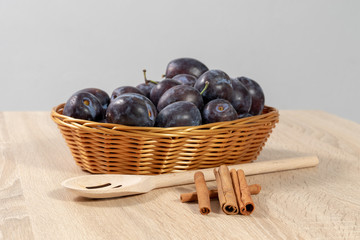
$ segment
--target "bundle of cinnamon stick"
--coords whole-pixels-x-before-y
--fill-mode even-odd
[[[250,215],[254,211],[255,207],[251,195],[260,193],[261,187],[259,184],[248,185],[245,176],[244,171],[240,169],[236,171],[235,169],[229,170],[226,165],[221,165],[218,169],[214,169],[214,172],[217,185],[217,190],[208,190],[204,176],[204,175],[201,171],[197,171],[194,175],[194,179],[196,190],[196,192],[180,194],[180,200],[183,202],[187,202],[198,201],[199,209],[201,214],[206,215],[211,212],[210,202],[210,198],[218,198],[219,200],[220,206],[224,213],[233,215],[234,214]]]

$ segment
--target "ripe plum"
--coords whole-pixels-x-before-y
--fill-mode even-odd
[[[202,95],[205,103],[206,103],[214,99],[225,99],[231,102],[233,89],[231,84],[230,77],[224,72],[220,70],[209,70],[200,76],[197,80],[194,86],[198,91],[202,91],[204,88],[206,84],[206,82],[210,82],[208,88],[204,91]]]
[[[63,115],[79,119],[82,119],[92,121],[99,121],[104,118],[105,111],[97,97],[92,94],[88,92],[77,92],[74,94],[69,98],[65,104],[63,111]]]
[[[145,94],[139,89],[135,87],[131,86],[122,86],[120,87],[119,87],[114,90],[113,91],[111,95],[111,101],[115,100],[115,99],[123,94],[130,93],[135,93],[143,95]]]
[[[178,74],[171,78],[179,82],[184,85],[194,86],[195,83],[197,79],[195,76],[188,74]]]
[[[237,79],[231,79],[231,84],[233,88],[233,92],[231,100],[231,103],[239,115],[240,114],[248,113],[250,109],[252,102],[252,98],[249,92],[245,86]]]
[[[199,110],[193,103],[185,101],[173,102],[175,103],[170,104],[160,111],[157,117],[156,122],[156,127],[168,127],[189,126],[197,126],[202,124],[201,112]]]
[[[252,104],[249,113],[254,116],[262,113],[264,106],[265,98],[264,93],[261,87],[256,81],[246,77],[238,77],[237,79],[247,88],[252,98]]]
[[[147,98],[143,95],[136,93],[125,93],[118,97],[110,103],[106,112],[106,120],[110,123],[114,123],[131,126],[139,126],[150,127],[154,126],[157,114],[156,108],[152,102]]]
[[[173,60],[169,62],[167,66],[165,75],[167,78],[171,78],[179,74],[189,74],[194,76],[197,78],[202,74],[208,70],[208,69],[205,64],[196,59],[190,58],[179,58]]]
[[[198,107],[200,111],[204,105],[202,96],[201,95],[199,91],[192,87],[187,85],[177,85],[167,90],[160,98],[157,106],[157,110],[160,111],[168,105],[175,102],[182,101],[186,101],[194,103],[194,104]]]
[[[180,83],[174,80],[169,78],[165,78],[165,79],[161,81],[152,88],[150,92],[150,99],[154,104],[156,107],[158,103],[161,96],[169,89],[175,86],[180,85]]]
[[[230,102],[224,99],[214,99],[206,104],[202,112],[202,118],[204,123],[209,123],[227,121],[231,121],[237,119],[237,113],[233,106],[232,106]]]
[[[86,88],[78,91],[79,92],[87,92],[92,94],[96,97],[97,97],[101,104],[104,110],[105,108],[105,111],[107,107],[110,102],[110,98],[108,94],[103,90],[96,88]]]

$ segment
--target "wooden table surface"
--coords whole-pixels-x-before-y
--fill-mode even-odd
[[[181,193],[195,191],[193,184],[155,190],[141,195],[113,199],[93,200],[79,197],[63,188],[59,183],[68,178],[86,174],[75,163],[57,127],[50,118],[50,112],[0,112],[0,239],[167,239],[360,239],[360,125],[321,111],[280,111],[280,121],[274,130],[257,161],[263,161],[307,155],[317,155],[320,161],[317,167],[249,176],[247,178],[249,184],[256,183],[262,186],[260,194],[253,196],[256,211],[250,216],[235,215],[225,215],[219,207],[217,199],[211,201],[212,212],[206,216],[200,215],[197,203],[181,203],[179,197]],[[215,188],[216,182],[209,182],[207,186]]]

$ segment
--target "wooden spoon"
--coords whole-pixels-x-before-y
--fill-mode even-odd
[[[156,175],[134,175],[112,174],[88,175],[80,176],[68,179],[62,182],[62,185],[66,188],[81,196],[89,198],[108,198],[125,196],[145,193],[157,188],[161,188],[194,183],[193,176],[196,171],[203,171],[206,181],[214,181],[215,179],[212,167],[207,169],[203,169],[187,171],[175,173]],[[302,168],[316,166],[319,162],[317,156],[307,156],[305,157],[290,158],[278,160],[263,161],[227,166],[231,169],[242,169],[246,175],[250,175]]]

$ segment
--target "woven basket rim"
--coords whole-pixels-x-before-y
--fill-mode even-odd
[[[218,122],[199,125],[197,126],[164,127],[152,127],[130,126],[113,123],[106,123],[79,119],[67,116],[62,114],[65,103],[62,103],[52,108],[51,115],[52,119],[56,122],[59,121],[64,124],[70,127],[86,127],[89,129],[95,129],[99,130],[99,128],[104,129],[112,130],[135,131],[147,131],[156,132],[161,134],[173,131],[186,132],[190,133],[194,131],[204,131],[220,129],[224,127],[228,127],[233,125],[236,126],[244,124],[248,125],[249,124],[259,125],[259,120],[266,119],[270,117],[279,116],[279,112],[276,108],[265,105],[263,113],[259,115],[238,119],[231,121]]]

